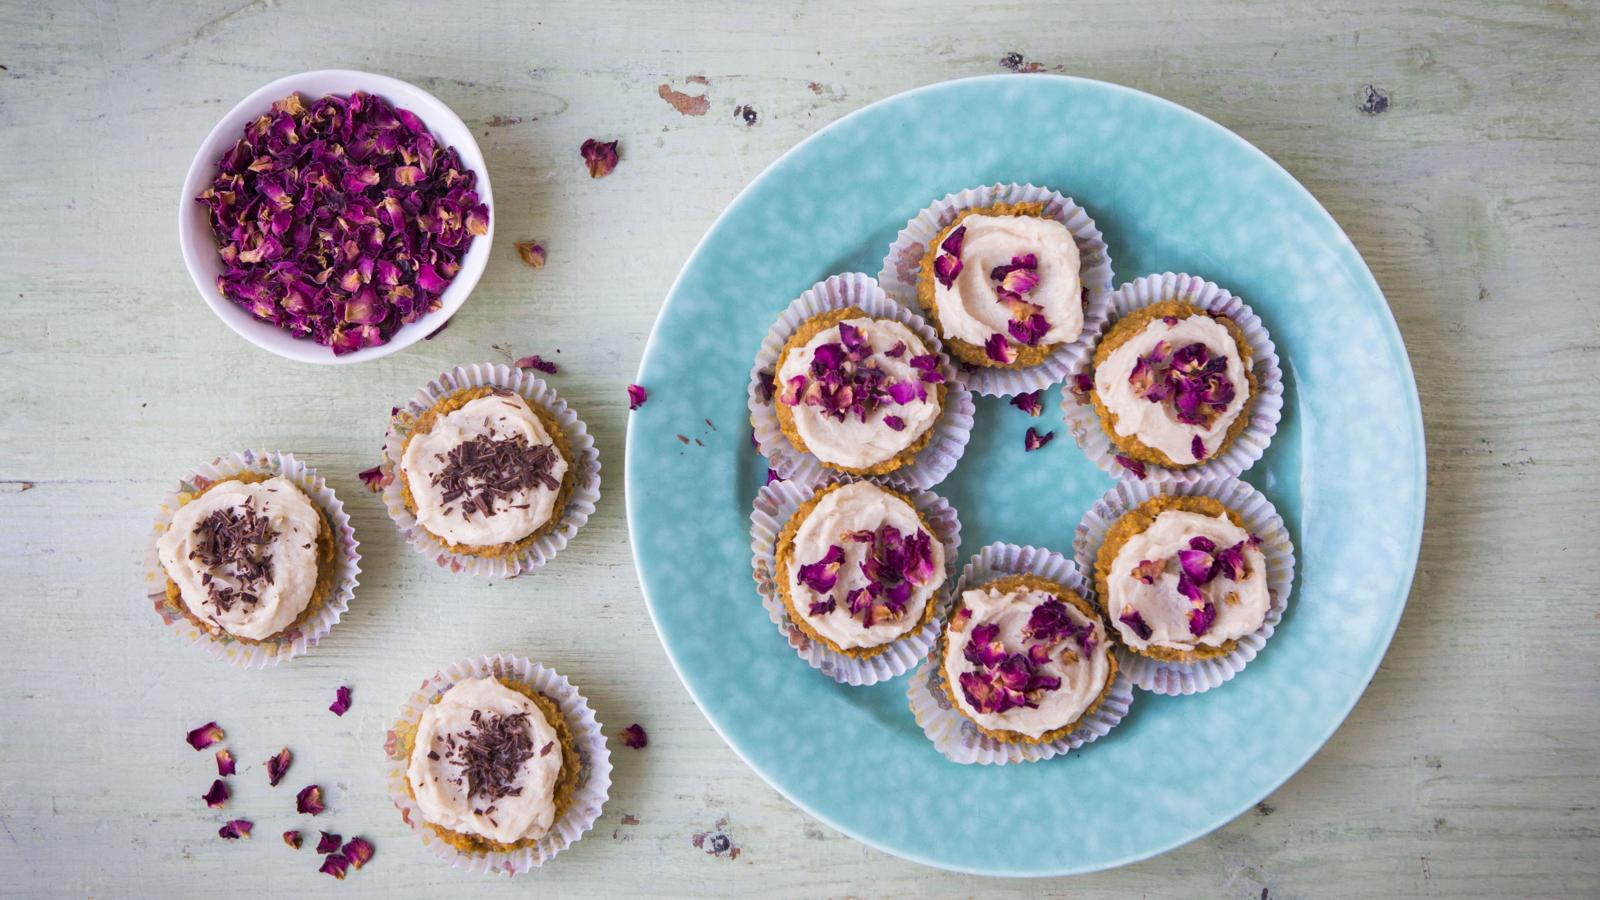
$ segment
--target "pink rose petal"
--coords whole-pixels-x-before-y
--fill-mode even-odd
[[[517,360],[513,365],[519,369],[532,369],[552,375],[559,373],[557,363],[545,360],[536,353]]]
[[[296,796],[296,809],[300,814],[319,815],[325,810],[320,786],[312,784],[302,789]]]
[[[284,747],[276,754],[268,759],[265,764],[270,786],[277,786],[288,770],[294,756],[288,748]]]
[[[198,751],[205,749],[222,740],[225,734],[218,724],[214,721],[188,732],[186,739],[192,748]]]
[[[643,726],[638,723],[634,723],[622,730],[621,739],[624,745],[632,749],[643,749],[648,743],[648,736]]]
[[[580,153],[588,169],[591,178],[601,178],[611,173],[619,162],[618,141],[601,142],[591,138],[584,141],[580,149]]]
[[[1030,426],[1025,433],[1025,452],[1031,452],[1040,449],[1051,441],[1055,436],[1053,431],[1047,432],[1040,434],[1035,428]]]
[[[248,838],[253,827],[253,823],[248,820],[240,819],[235,819],[224,824],[219,830],[219,836],[228,840],[235,840],[241,838]]]
[[[299,850],[303,844],[303,835],[297,830],[288,830],[283,832],[282,836],[284,843],[293,849]]]
[[[351,707],[351,699],[352,701],[351,688],[348,686],[340,686],[336,691],[336,698],[329,708],[335,715],[342,717]]]
[[[236,760],[227,748],[221,748],[216,752],[215,757],[219,776],[230,776],[235,774],[236,768]]]
[[[349,861],[350,865],[357,869],[361,868],[371,860],[374,854],[373,845],[365,839],[358,836],[350,839],[340,852]]]
[[[339,850],[343,842],[342,836],[338,834],[325,831],[321,831],[318,843],[316,847],[316,853],[324,855],[333,853]]]
[[[627,392],[629,399],[629,407],[630,411],[639,409],[648,399],[648,394],[646,389],[636,384],[631,384],[627,386]]]
[[[1032,417],[1037,417],[1042,414],[1043,404],[1043,390],[1035,390],[1035,391],[1018,394],[1012,397],[1009,403],[1014,407],[1025,412]]]
[[[334,853],[325,857],[318,871],[332,876],[339,880],[344,880],[348,867],[348,860],[342,854]]]
[[[231,794],[224,780],[216,779],[207,792],[202,798],[210,808],[221,808],[226,802]]]

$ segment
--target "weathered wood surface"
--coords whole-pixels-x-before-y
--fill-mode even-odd
[[[797,3],[370,4],[41,3],[0,1],[0,294],[5,312],[0,359],[14,386],[0,419],[0,582],[11,588],[0,651],[0,896],[327,892],[330,896],[703,893],[812,895],[1070,893],[1076,896],[1572,896],[1600,892],[1600,572],[1594,564],[1600,445],[1600,10],[1593,2],[1361,3],[1088,2],[1065,6],[1005,2]],[[930,81],[999,70],[1009,53],[1011,68],[1070,72],[1137,86],[1201,111],[1262,147],[1302,180],[1345,226],[1386,291],[1414,360],[1427,420],[1430,468],[1428,528],[1411,602],[1385,663],[1352,716],[1310,764],[1252,813],[1175,852],[1119,871],[1055,882],[1007,883],[954,876],[887,857],[820,826],[760,782],[715,735],[674,678],[644,612],[628,549],[621,489],[625,383],[670,280],[715,215],[758,171],[801,138],[863,104]],[[200,138],[237,98],[281,73],[338,65],[387,72],[430,88],[475,128],[494,174],[499,219],[493,259],[469,306],[438,339],[377,363],[343,369],[288,364],[243,345],[200,304],[176,253],[173,217],[180,179]],[[606,723],[645,722],[651,748],[619,751],[612,800],[597,830],[545,872],[508,883],[442,867],[406,833],[385,798],[378,758],[385,723],[406,690],[442,663],[501,646],[535,654],[581,683]],[[475,583],[434,571],[404,546],[354,476],[374,460],[386,408],[446,365],[500,356],[563,349],[558,385],[596,432],[607,475],[603,508],[555,567],[514,584]],[[366,559],[358,603],[317,652],[275,672],[245,673],[214,663],[157,628],[143,597],[138,560],[153,505],[180,469],[224,450],[261,445],[291,449],[322,469],[352,508]],[[376,862],[337,886],[276,836],[296,822],[288,792],[266,788],[260,761],[285,742],[298,751],[292,780],[328,785],[332,807],[316,824],[377,842]],[[180,743],[185,728],[219,717],[243,763],[232,808],[257,821],[255,841],[224,846],[198,797],[211,780],[210,760]],[[624,163],[604,182],[585,178],[575,148],[590,135],[622,139]],[[509,245],[537,237],[551,250],[546,270],[524,270]],[[704,116],[684,115],[663,99],[661,87],[709,98]],[[355,710],[340,720],[325,711],[337,683],[355,685]],[[693,835],[723,828],[738,857],[694,847]]]

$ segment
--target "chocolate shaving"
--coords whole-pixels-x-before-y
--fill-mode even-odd
[[[269,520],[255,511],[253,499],[246,499],[240,507],[215,510],[193,529],[198,544],[189,556],[217,573],[204,572],[201,579],[208,592],[208,602],[221,614],[231,609],[237,601],[251,607],[258,603],[260,589],[273,585],[270,547],[274,534]],[[232,584],[223,582],[218,575],[237,580]]]
[[[559,458],[551,444],[530,445],[525,436],[519,434],[503,440],[496,440],[487,435],[480,435],[451,449],[443,468],[432,480],[434,485],[443,487],[445,504],[452,504],[459,500],[463,517],[469,517],[475,511],[487,518],[496,514],[495,502],[536,486],[555,491],[560,485],[550,472]]]
[[[514,786],[522,765],[535,754],[532,739],[532,730],[527,713],[505,715],[475,710],[472,714],[473,728],[451,737],[452,756],[466,776],[469,796],[480,796],[490,801],[521,794],[522,788]]]

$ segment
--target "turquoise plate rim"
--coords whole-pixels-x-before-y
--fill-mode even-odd
[[[635,416],[630,415],[625,434],[624,494],[631,553],[647,611],[676,676],[709,724],[737,756],[770,786],[809,815],[857,841],[894,856],[939,869],[967,874],[1006,877],[1047,877],[1083,874],[1116,868],[1155,857],[1207,835],[1243,814],[1298,773],[1338,730],[1364,694],[1388,650],[1406,606],[1419,555],[1425,520],[1427,477],[1425,434],[1421,406],[1410,357],[1388,301],[1360,252],[1330,212],[1297,178],[1263,150],[1223,125],[1174,101],[1125,85],[1077,76],[1040,73],[1023,75],[1001,74],[952,79],[915,87],[865,105],[833,121],[789,148],[752,179],[712,222],[675,277],[647,338],[635,380],[640,382],[654,352],[663,319],[679,300],[681,283],[719,233],[726,220],[743,206],[762,184],[780,174],[786,163],[813,143],[878,108],[954,85],[1031,79],[1040,81],[1063,80],[1146,99],[1235,144],[1281,175],[1319,213],[1355,259],[1365,292],[1380,299],[1375,310],[1399,362],[1411,433],[1416,449],[1414,460],[1417,503],[1401,566],[1404,573],[1397,585],[1399,595],[1382,627],[1381,645],[1360,679],[1363,685],[1301,757],[1257,795],[1244,798],[1236,807],[1178,838],[1112,859],[1089,864],[1023,869],[990,868],[955,864],[919,853],[913,848],[893,845],[842,824],[823,811],[784,790],[731,739],[691,685],[671,644],[665,639],[636,538],[640,512],[635,500]],[[1117,273],[1117,287],[1142,273]]]

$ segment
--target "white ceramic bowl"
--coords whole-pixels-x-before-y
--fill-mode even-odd
[[[287,359],[320,364],[348,364],[374,359],[399,351],[441,327],[463,305],[487,265],[496,219],[488,172],[478,146],[466,125],[441,101],[420,88],[391,77],[352,70],[319,70],[284,77],[255,90],[226,114],[202,143],[189,169],[179,201],[178,220],[180,245],[187,269],[207,306],[228,326],[251,343]],[[441,296],[441,308],[399,329],[387,343],[336,356],[330,347],[295,337],[269,323],[260,321],[218,293],[215,280],[223,271],[216,240],[209,224],[207,207],[193,200],[214,181],[217,160],[243,133],[246,124],[270,110],[272,103],[296,91],[311,100],[328,94],[347,95],[357,91],[370,93],[417,114],[444,146],[454,146],[464,165],[476,173],[476,191],[490,211],[488,233],[475,237],[460,270]]]

